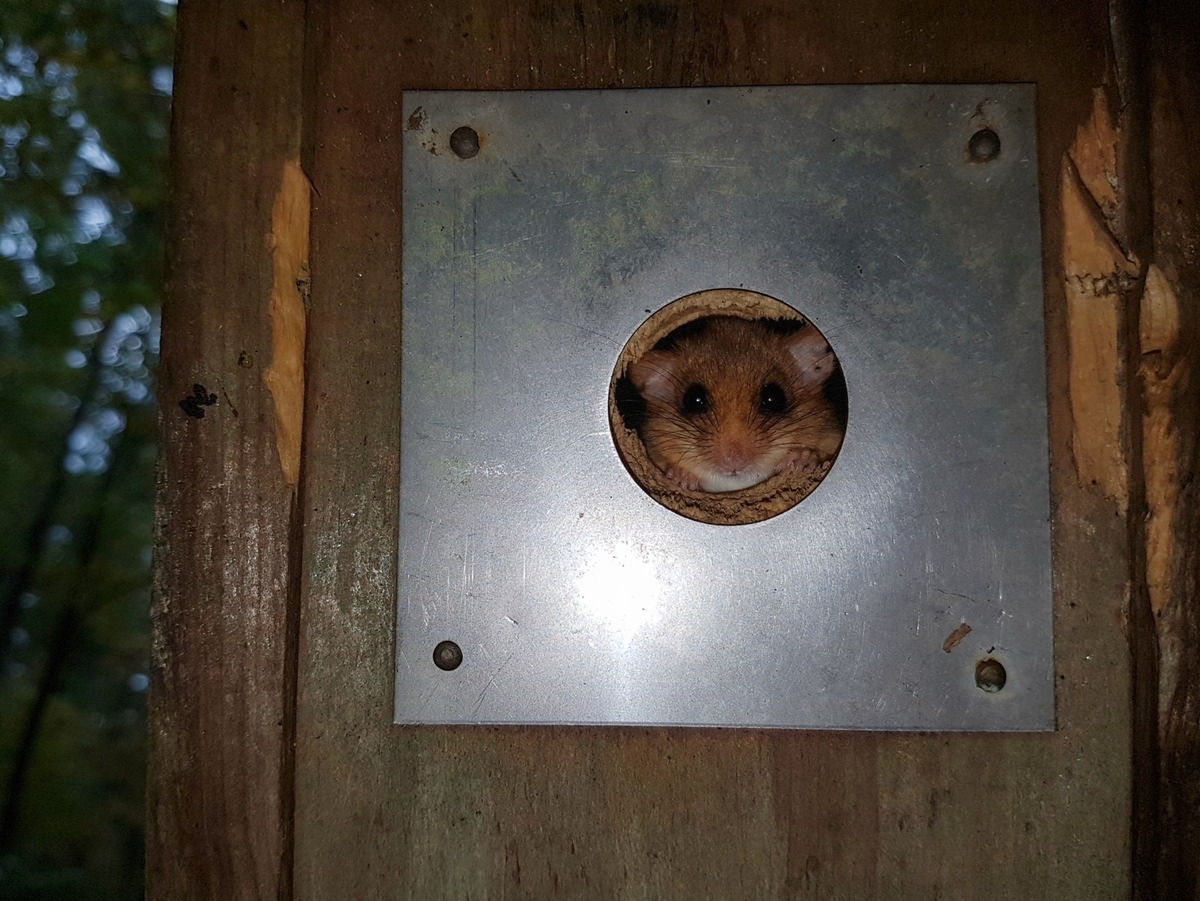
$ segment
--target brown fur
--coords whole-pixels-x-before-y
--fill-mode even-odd
[[[719,492],[749,487],[787,469],[816,469],[837,454],[845,429],[836,410],[826,398],[825,385],[837,368],[836,358],[822,335],[810,323],[789,334],[779,334],[761,322],[726,316],[709,317],[701,331],[679,337],[672,348],[649,351],[629,368],[629,376],[646,403],[648,413],[639,432],[652,462],[671,479],[685,488]],[[772,382],[783,389],[787,407],[777,415],[759,410],[762,388]],[[706,411],[689,415],[682,411],[683,395],[693,385],[703,386],[708,402]]]

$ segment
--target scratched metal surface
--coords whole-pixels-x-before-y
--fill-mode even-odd
[[[1044,730],[1053,728],[1051,583],[1044,354],[1033,86],[920,85],[524,93],[412,92],[405,94],[402,469],[395,720],[402,723],[607,723],[933,730]],[[808,315],[834,344],[850,387],[850,422],[841,456],[818,491],[790,512],[753,526],[719,527],[683,519],[646,496],[621,465],[609,433],[605,398],[616,355],[647,314],[681,295],[716,287],[744,287],[778,297]],[[987,164],[969,162],[964,147],[985,121],[1001,136],[1001,156]],[[990,654],[1008,669],[1005,689],[987,694],[975,684],[976,663]],[[465,123],[482,135],[480,154],[462,161],[449,150],[449,134]],[[432,650],[444,638],[461,645],[464,663],[450,673],[433,666]],[[964,622],[972,630],[948,652],[942,645]]]

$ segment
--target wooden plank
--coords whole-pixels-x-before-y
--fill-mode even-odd
[[[1159,667],[1156,703],[1159,765],[1143,767],[1155,780],[1161,817],[1155,845],[1146,848],[1146,862],[1159,898],[1200,899],[1200,654],[1200,485],[1200,400],[1200,253],[1200,172],[1195,153],[1200,144],[1200,6],[1183,0],[1151,4],[1147,25],[1149,158],[1153,224],[1152,249],[1140,312],[1143,462],[1146,490],[1146,578]]]
[[[304,0],[268,4],[224,0],[181,4],[172,139],[173,204],[159,384],[163,446],[159,472],[152,657],[150,782],[147,839],[148,896],[169,899],[286,897],[290,891],[294,646],[298,566],[295,534],[299,451],[303,333],[295,271],[307,254],[307,188],[298,168]]]
[[[1107,485],[1081,477],[1071,450],[1074,440],[1093,441],[1121,394],[1100,390],[1073,405],[1067,395],[1070,330],[1100,328],[1085,304],[1082,320],[1067,313],[1061,181],[1065,156],[1094,111],[1092,90],[1106,82],[1107,5],[1080,0],[1068,10],[1027,0],[952,8],[936,2],[696,3],[577,3],[375,4],[327,0],[310,4],[309,39],[314,56],[313,279],[304,479],[304,565],[297,731],[296,896],[303,898],[345,897],[717,898],[768,897],[886,898],[1127,898],[1130,885],[1130,654],[1122,627],[1129,595],[1129,513]],[[941,736],[696,730],[399,728],[390,725],[399,451],[400,144],[404,88],[537,88],[880,81],[1038,81],[1053,471],[1059,732],[1052,735]],[[1088,376],[1097,385],[1118,384],[1125,333],[1101,333],[1119,352]],[[1119,482],[1128,478],[1124,444],[1109,461]]]

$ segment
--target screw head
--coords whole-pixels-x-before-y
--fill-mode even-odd
[[[463,655],[461,649],[455,642],[447,640],[438,643],[435,647],[433,653],[433,659],[436,666],[445,671],[451,671],[457,668],[463,662]]]
[[[450,135],[450,146],[455,155],[462,159],[469,159],[477,155],[480,149],[479,137],[476,131],[468,126],[460,126]]]
[[[975,676],[977,686],[982,690],[993,694],[1003,689],[1007,680],[1006,669],[1001,662],[990,657],[979,661],[976,667]]]
[[[985,128],[973,134],[968,143],[968,152],[971,158],[975,162],[985,163],[993,160],[999,155],[1001,147],[1000,139],[996,132],[989,128]]]

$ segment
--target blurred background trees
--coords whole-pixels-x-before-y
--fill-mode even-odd
[[[152,508],[156,421],[153,375],[157,357],[174,19],[174,5],[156,0],[0,0],[0,898],[131,898],[143,896],[143,824]]]

